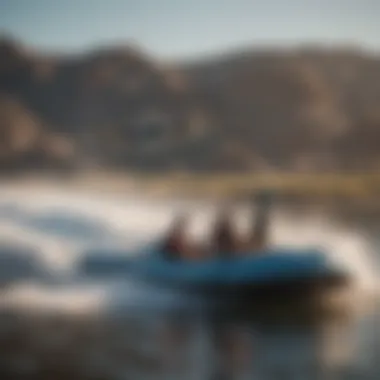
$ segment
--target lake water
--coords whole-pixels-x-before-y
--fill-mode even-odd
[[[374,215],[368,220],[351,212],[350,222],[322,207],[279,207],[274,213],[271,233],[272,245],[311,246],[324,248],[332,259],[347,267],[355,281],[339,318],[318,320],[311,325],[297,319],[268,321],[249,319],[244,322],[209,313],[208,305],[203,301],[174,290],[164,290],[134,282],[126,276],[119,278],[109,276],[90,278],[82,274],[77,264],[83,256],[94,250],[117,250],[127,255],[161,236],[177,211],[188,210],[192,216],[191,233],[196,239],[206,239],[217,204],[209,201],[159,200],[132,194],[116,195],[65,189],[54,186],[24,188],[20,187],[2,187],[0,195],[0,280],[3,285],[0,297],[0,373],[2,379],[240,379],[377,379],[380,372],[380,312],[377,308],[380,240],[377,229],[380,218]],[[250,209],[241,204],[237,209],[236,223],[242,230],[247,229]]]

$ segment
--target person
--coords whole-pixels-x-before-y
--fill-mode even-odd
[[[258,208],[255,222],[253,223],[253,227],[248,236],[244,245],[244,251],[253,253],[261,251],[267,248],[269,241],[269,227],[270,217],[271,195],[267,192],[263,192],[258,195],[255,200]]]
[[[229,209],[225,208],[224,209],[217,220],[215,228],[212,235],[211,243],[213,251],[217,254],[218,257],[229,257],[233,255],[238,249],[238,240],[231,221],[231,213]]]
[[[186,216],[182,214],[176,217],[167,235],[163,240],[161,244],[160,250],[162,251],[164,257],[170,260],[177,260],[183,258],[186,254],[189,249],[189,245],[187,237],[187,230],[188,221]]]

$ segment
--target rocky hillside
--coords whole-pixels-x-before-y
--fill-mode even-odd
[[[2,39],[0,43],[0,168],[3,172],[32,169],[87,169],[95,166],[133,170],[285,170],[297,171],[375,170],[380,168],[380,58],[358,50],[253,50],[217,57],[212,60],[165,65],[133,47],[113,47],[75,56],[46,56],[9,39]]]

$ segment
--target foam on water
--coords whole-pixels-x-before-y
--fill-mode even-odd
[[[304,246],[309,245],[321,248],[328,254],[330,259],[348,270],[353,276],[356,281],[358,287],[371,291],[376,289],[377,273],[374,269],[373,260],[376,253],[368,240],[357,231],[342,226],[325,216],[320,214],[318,215],[309,215],[290,220],[286,215],[280,215],[276,218],[276,222],[273,227],[273,242],[279,245]]]
[[[94,315],[94,313],[99,312],[103,309],[106,296],[105,289],[94,286],[78,286],[52,287],[33,281],[22,281],[16,286],[12,287],[3,292],[0,298],[0,306],[7,307],[11,307],[18,310],[30,313],[37,312],[53,312],[66,313],[70,315]]]
[[[13,289],[13,296],[6,296],[14,302],[35,302],[39,307],[55,305],[62,303],[62,307],[69,305],[111,305],[105,299],[120,303],[135,302],[140,296],[135,286],[124,284],[104,284],[78,285],[78,278],[73,278],[73,269],[86,248],[103,246],[108,247],[125,247],[125,252],[132,252],[133,248],[148,242],[161,234],[171,221],[173,214],[184,208],[190,210],[194,217],[192,222],[191,233],[200,238],[205,237],[212,217],[215,205],[173,201],[156,201],[131,194],[119,196],[85,193],[74,190],[64,190],[57,188],[24,189],[20,188],[4,188],[0,195],[3,203],[0,209],[0,242],[29,247],[31,254],[36,255],[47,272],[65,279],[68,286],[58,289],[36,283],[32,286],[23,284]],[[272,236],[274,245],[318,246],[326,249],[332,258],[348,268],[355,277],[358,286],[367,289],[375,288],[377,273],[374,272],[371,258],[374,253],[367,240],[357,232],[340,226],[323,215],[312,215],[295,218],[279,211],[274,217]],[[79,218],[86,227],[86,233],[81,236],[79,231],[74,234],[66,228],[71,219],[80,230]],[[50,228],[52,219],[46,218],[47,214],[53,217],[55,229]],[[167,300],[179,299],[168,295]],[[91,225],[95,229],[95,233],[91,234]],[[247,219],[246,215],[241,219]]]

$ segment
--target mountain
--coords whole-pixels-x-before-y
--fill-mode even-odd
[[[380,163],[380,56],[353,49],[304,49],[264,50],[250,49],[205,60],[165,64],[133,46],[116,46],[74,56],[47,55],[29,49],[17,42],[4,38],[0,42],[0,167],[3,172],[46,169],[69,169],[82,170],[95,166],[114,169],[159,171],[174,170],[205,171],[259,171],[276,170],[299,171],[379,170]]]

